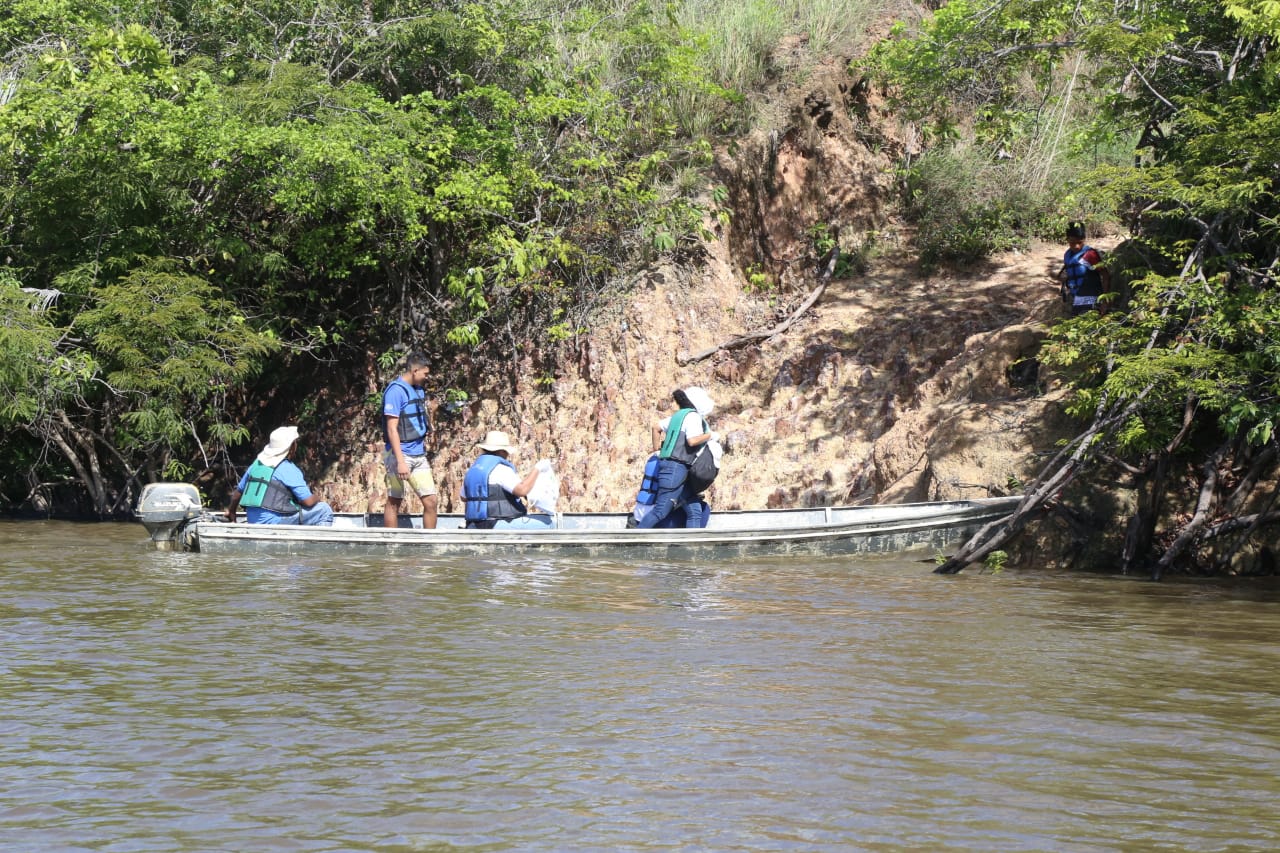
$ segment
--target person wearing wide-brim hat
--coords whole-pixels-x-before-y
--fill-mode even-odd
[[[700,497],[687,486],[689,468],[704,443],[720,437],[707,425],[706,418],[714,409],[714,403],[707,391],[697,385],[673,391],[673,399],[679,407],[677,413],[659,420],[652,427],[653,447],[659,454],[656,497],[652,507],[636,525],[641,529],[657,527],[675,512],[683,508],[686,517],[685,526],[691,528],[704,526],[703,513],[705,506]],[[678,430],[675,434],[667,435],[681,413]]]
[[[546,527],[552,526],[552,519],[546,515],[529,513],[524,499],[534,487],[541,472],[550,468],[550,463],[542,460],[522,478],[510,460],[515,450],[506,432],[493,429],[477,445],[482,452],[465,474],[462,494],[465,505],[466,528],[495,529]]]
[[[245,507],[247,522],[255,524],[274,524],[328,526],[333,524],[333,512],[329,504],[311,491],[301,471],[290,459],[297,443],[299,432],[295,426],[282,426],[273,431],[267,444],[241,478],[231,497],[226,515],[228,521],[235,522],[238,508]]]

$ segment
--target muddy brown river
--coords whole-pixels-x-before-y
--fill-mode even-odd
[[[154,552],[139,525],[0,521],[0,849],[46,851],[260,851],[965,850],[1044,851],[1276,849],[1280,836],[1280,587],[1272,581],[1147,581],[1101,574],[1011,573],[934,577],[929,564],[898,559],[639,564],[596,561],[240,558]]]

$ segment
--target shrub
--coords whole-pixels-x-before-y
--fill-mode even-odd
[[[916,240],[921,262],[926,268],[945,262],[971,263],[991,253],[1024,246],[1030,236],[1052,234],[1055,221],[1055,200],[1047,191],[1036,191],[1023,185],[1019,169],[1013,163],[985,160],[973,151],[953,148],[931,150],[905,170],[905,211],[918,225]]]

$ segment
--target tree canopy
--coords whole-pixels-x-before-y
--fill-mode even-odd
[[[502,348],[489,330],[515,328],[534,340],[567,333],[636,242],[671,251],[696,228],[701,216],[689,201],[664,190],[674,164],[705,156],[702,148],[680,132],[666,96],[673,87],[719,93],[692,59],[693,36],[660,15],[613,16],[593,5],[390,2],[161,4],[4,0],[0,10],[0,190],[0,302],[5,331],[0,343],[5,458],[42,461],[14,504],[51,483],[75,481],[89,494],[85,509],[103,516],[127,510],[139,482],[198,456],[204,465],[247,435],[218,412],[267,370],[276,374],[293,364],[338,362],[354,353],[412,347],[479,354]],[[599,82],[593,53],[575,62],[573,51],[604,36],[621,47],[612,61],[625,72]]]

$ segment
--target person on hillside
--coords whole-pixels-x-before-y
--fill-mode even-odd
[[[435,529],[437,522],[438,494],[426,450],[426,440],[431,428],[424,387],[429,371],[426,356],[419,352],[412,352],[406,357],[405,372],[390,382],[384,391],[382,408],[384,447],[383,458],[387,496],[384,511],[384,527],[396,528],[407,482],[420,498],[423,509],[422,524],[424,529]]]
[[[647,459],[641,483],[632,512],[628,517],[626,525],[627,529],[635,529],[652,509],[656,501],[658,492],[658,474],[660,458],[659,452],[655,452]],[[685,505],[672,511],[663,521],[658,524],[656,528],[686,528],[688,518]],[[697,500],[700,505],[694,509],[701,519],[700,527],[706,527],[710,514],[710,507],[700,495]]]
[[[268,443],[241,478],[231,496],[226,516],[229,522],[236,522],[238,508],[244,507],[248,524],[262,524],[332,526],[333,512],[329,504],[311,491],[301,471],[289,458],[296,446],[299,432],[295,426],[282,426],[272,432]]]
[[[1064,302],[1070,306],[1070,315],[1074,317],[1091,310],[1098,310],[1105,314],[1105,303],[1099,301],[1099,297],[1110,291],[1110,274],[1108,268],[1100,266],[1102,258],[1099,252],[1085,243],[1086,232],[1083,222],[1073,221],[1068,224],[1066,235],[1068,247],[1064,254],[1063,266],[1059,273]]]
[[[702,509],[703,505],[699,495],[692,492],[687,483],[690,465],[703,444],[719,437],[709,427],[705,419],[714,410],[714,404],[708,393],[699,386],[673,391],[673,398],[679,408],[674,414],[658,421],[652,427],[653,445],[659,456],[657,471],[657,490],[652,509],[639,520],[637,527],[641,529],[656,528],[675,511],[683,507],[686,515],[685,526],[691,528],[703,527]]]
[[[552,469],[549,460],[540,460],[523,478],[509,459],[515,449],[504,431],[489,431],[483,440],[477,445],[482,452],[464,475],[462,496],[465,504],[465,522],[468,529],[510,529],[551,527],[554,523],[549,515],[529,512],[524,499],[533,489],[541,473]]]

